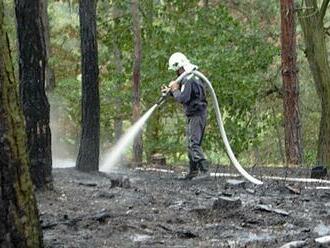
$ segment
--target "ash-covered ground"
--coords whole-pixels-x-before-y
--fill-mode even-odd
[[[302,241],[302,247],[328,247],[315,243],[315,238],[330,235],[330,189],[315,189],[317,187],[330,185],[310,183],[295,183],[282,181],[266,180],[263,186],[256,186],[248,182],[241,182],[239,178],[198,178],[191,181],[177,180],[179,173],[169,173],[150,171],[127,170],[109,175],[98,173],[90,174],[79,172],[72,168],[58,168],[53,170],[54,180],[54,189],[50,191],[38,192],[37,196],[46,247],[79,247],[83,248],[102,247],[279,247],[291,241]],[[287,172],[282,169],[264,169],[254,174],[283,176]],[[288,176],[309,177],[308,170],[292,170]],[[219,173],[224,171],[221,167]]]

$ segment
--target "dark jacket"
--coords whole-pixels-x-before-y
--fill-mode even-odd
[[[177,101],[183,104],[184,109],[186,116],[197,116],[195,115],[205,114],[207,108],[207,104],[205,90],[205,86],[200,78],[193,74],[189,74],[181,80],[180,85],[180,90],[173,91],[173,95],[176,100]]]

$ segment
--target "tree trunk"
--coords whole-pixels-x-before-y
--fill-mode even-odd
[[[44,27],[42,19],[42,14],[41,0],[32,1],[28,0],[15,0],[15,7],[17,23],[17,29],[19,49],[19,67],[20,89],[20,95],[25,118],[29,157],[31,161],[31,173],[34,184],[39,188],[47,186],[52,180],[51,172],[52,168],[51,141],[51,134],[49,126],[50,108],[45,92],[45,77],[46,53],[44,31]]]
[[[305,52],[316,87],[321,103],[321,117],[319,135],[317,159],[318,164],[330,167],[330,67],[328,59],[328,53],[326,45],[326,38],[325,36],[323,19],[330,0],[324,0],[320,8],[318,8],[316,0],[305,0],[305,5],[299,13],[299,19],[304,35],[305,45],[306,47]]]
[[[55,87],[55,75],[53,70],[49,64],[49,59],[51,55],[50,38],[48,11],[48,0],[44,0],[43,2],[42,0],[42,18],[44,26],[45,45],[46,51],[46,56],[45,75],[45,87],[47,92],[51,92]]]
[[[76,165],[79,170],[88,172],[89,171],[97,171],[99,166],[99,145],[100,123],[100,105],[98,79],[98,61],[96,29],[96,0],[81,0],[79,6],[80,26],[81,42],[82,86],[82,132],[78,156]]]
[[[122,53],[120,47],[121,42],[115,32],[113,32],[112,46],[113,54],[115,59],[116,79],[116,90],[121,93],[124,77],[125,77],[124,72],[125,69],[123,65],[122,57]],[[122,135],[123,128],[122,107],[122,98],[119,93],[114,98],[115,104],[115,109],[117,110],[114,116],[114,133],[115,143],[119,140]],[[111,16],[114,20],[114,25],[113,30],[117,30],[120,24],[120,18],[119,18],[122,14],[122,12],[118,5],[119,2],[116,2],[112,7],[112,11]],[[110,3],[109,6],[110,9]]]
[[[297,165],[301,164],[302,160],[301,130],[299,107],[299,85],[297,77],[296,54],[295,18],[294,9],[294,0],[281,0],[281,43],[282,47],[281,51],[282,63],[282,75],[284,94],[283,98],[284,114],[285,151],[286,161],[289,165]]]
[[[141,55],[141,36],[140,19],[138,10],[139,6],[139,0],[131,0],[131,7],[133,22],[134,46],[134,55],[133,78],[133,122],[135,122],[139,119],[140,115],[140,77]],[[141,131],[134,140],[133,147],[133,163],[137,164],[141,164],[142,160],[143,150],[142,135]]]
[[[145,139],[146,141],[143,148],[146,156],[147,164],[151,163],[152,156],[157,153],[161,153],[163,152],[159,147],[159,133],[162,129],[161,116],[160,111],[155,111],[152,118],[149,119],[146,126]],[[153,27],[154,22],[155,4],[154,0],[147,0],[143,2],[144,4],[144,9],[145,15],[143,20],[144,20],[145,35],[143,37],[143,41],[146,46],[150,46],[151,49],[155,33],[154,26]]]
[[[19,104],[16,84],[14,77],[9,48],[8,36],[4,30],[4,25],[3,20],[4,14],[3,1],[0,0],[0,97],[0,210],[0,247],[13,248],[18,247],[22,248],[29,247],[34,248],[43,247],[41,230],[38,217],[38,212],[29,171],[28,159],[26,145],[26,136],[23,117]]]

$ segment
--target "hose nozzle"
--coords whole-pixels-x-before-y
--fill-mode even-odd
[[[161,90],[161,96],[157,102],[156,104],[159,106],[164,103],[170,94],[170,88],[165,85],[162,85]]]

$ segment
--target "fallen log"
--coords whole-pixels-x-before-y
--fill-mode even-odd
[[[260,210],[268,212],[273,212],[284,216],[288,216],[290,214],[286,211],[281,209],[274,208],[270,205],[264,205],[260,204],[258,205],[257,205],[255,209],[258,210]]]
[[[262,179],[266,179],[284,181],[296,182],[313,183],[319,183],[330,184],[330,181],[328,180],[319,179],[309,178],[296,178],[288,177],[270,176],[262,176]],[[222,173],[210,173],[210,176],[213,177],[238,177],[242,176],[240,174]]]

